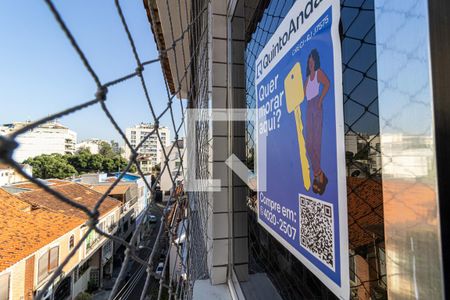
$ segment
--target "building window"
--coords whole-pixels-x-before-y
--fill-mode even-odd
[[[55,246],[48,251],[43,254],[39,259],[38,264],[38,282],[40,282],[44,279],[55,269],[56,269],[59,263],[59,246]]]
[[[59,246],[57,246],[50,249],[49,254],[49,261],[48,268],[49,272],[51,272],[55,269],[56,269],[59,263]]]
[[[8,273],[0,275],[0,300],[9,300],[10,279],[10,274]]]
[[[71,250],[74,246],[74,235],[71,235],[69,241],[69,250]]]
[[[96,231],[92,230],[87,237],[85,243],[86,241],[86,251],[88,251],[92,249],[94,245],[98,242],[99,238],[99,236]],[[101,226],[103,225],[102,223]]]
[[[48,252],[47,252],[43,255],[42,255],[38,262],[38,282],[40,282],[45,278],[47,277],[48,273]]]

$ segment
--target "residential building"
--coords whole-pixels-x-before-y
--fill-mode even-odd
[[[165,147],[165,151],[168,156],[167,167],[161,169],[162,175],[161,173],[160,186],[161,190],[163,193],[163,200],[169,195],[173,185],[172,179],[174,179],[176,185],[181,184],[184,179],[182,174],[186,167],[186,160],[183,161],[182,158],[184,151],[184,146],[185,142],[184,139],[181,139],[172,143],[176,145],[172,145]],[[162,151],[160,160],[165,161],[166,159],[164,154]],[[174,149],[171,151],[172,147]],[[180,165],[183,164],[183,166]]]
[[[100,285],[102,277],[112,272],[112,242],[92,231],[82,245],[64,268],[62,274],[50,286],[49,290],[41,291],[52,273],[81,239],[88,229],[85,224],[89,219],[84,213],[62,202],[35,185],[30,183],[22,183],[0,188],[1,225],[0,238],[0,282],[5,283],[1,288],[2,296],[7,295],[8,300],[31,299],[39,292],[43,292],[44,299],[73,299],[81,292],[87,290],[88,280]],[[47,180],[46,184],[65,196],[75,200],[89,209],[93,209],[101,194],[79,184],[67,181],[57,180]],[[109,233],[114,234],[117,229],[117,224],[120,214],[121,203],[113,198],[107,197],[100,208],[99,227]]]
[[[150,135],[138,150],[139,160],[141,169],[144,174],[148,174],[152,172],[152,168],[161,162],[161,155],[163,147],[170,145],[170,129],[161,125],[157,130],[161,139],[161,143],[159,140],[152,124],[142,123],[126,129],[126,137],[134,148],[138,145],[150,134]],[[125,150],[125,156],[128,160],[131,154],[131,151],[126,145]]]
[[[9,165],[0,163],[0,187],[6,185],[8,185],[27,180],[22,175],[17,172],[14,168]],[[22,164],[21,166],[23,171],[25,171],[28,175],[32,176],[32,168],[31,166],[26,164]]]
[[[18,136],[17,139],[19,145],[17,149],[14,153],[14,159],[19,162],[22,162],[28,158],[37,156],[43,154],[51,154],[55,153],[62,154],[74,154],[76,149],[77,135],[75,132],[64,126],[57,121],[52,121],[40,125]],[[14,122],[10,124],[4,124],[0,126],[0,135],[7,135],[29,124],[31,122]]]
[[[432,171],[433,165],[433,161],[432,138],[414,135],[400,134],[388,134],[383,137],[385,143],[387,144],[382,147],[383,155],[389,159],[383,167],[383,175],[387,178],[412,178],[420,177],[425,178],[429,176]]]
[[[358,152],[358,137],[355,133],[351,132],[349,132],[345,137],[345,146],[346,152],[351,152],[353,156],[354,155]]]
[[[76,144],[76,151],[80,151],[79,150],[84,148],[89,150],[91,154],[98,154],[101,148],[101,143],[105,143],[110,145],[112,150],[115,154],[120,154],[120,148],[118,143],[113,140],[109,141],[103,140],[96,138],[91,138],[82,141]]]
[[[144,220],[144,214],[147,208],[150,196],[150,192],[144,180],[139,176],[131,174],[126,174],[118,184],[110,191],[109,196],[118,200],[122,203],[119,225],[117,235],[127,240],[131,239],[131,236],[136,227]],[[107,173],[100,173],[98,174],[84,174],[73,180],[103,194],[108,190],[119,174],[115,174],[108,177]],[[121,245],[117,244],[114,248],[115,253]],[[140,242],[141,234],[136,241]],[[145,179],[150,183],[150,179],[149,177]]]
[[[119,143],[114,140],[111,140],[110,142],[112,149],[113,152],[117,154],[121,154],[121,146],[120,148]]]
[[[76,144],[76,151],[78,151],[84,148],[89,150],[91,154],[98,154],[99,152],[101,143],[104,142],[109,143],[107,142],[96,138],[92,138],[90,139],[84,140]]]

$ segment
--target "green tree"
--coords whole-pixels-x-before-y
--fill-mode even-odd
[[[158,164],[152,167],[152,173],[157,176],[160,174],[161,170],[161,166],[162,165]],[[173,171],[171,168],[171,172],[175,172],[179,169],[177,168],[176,167]]]
[[[88,160],[88,165],[87,169],[90,171],[103,171],[103,161],[104,157],[100,154],[94,154],[90,156]]]
[[[109,143],[102,141],[99,148],[99,154],[105,157],[112,158],[116,156],[118,154],[114,153],[114,152],[111,145]]]
[[[30,164],[33,168],[33,172],[34,176],[42,179],[53,178],[66,178],[78,174],[93,172],[119,172],[124,170],[128,164],[128,160],[113,152],[111,146],[107,143],[103,143],[104,145],[99,154],[91,154],[90,149],[83,148],[73,155],[72,154],[62,155],[58,154],[46,155],[42,155],[27,159],[24,163]],[[136,173],[136,168],[134,164],[130,168],[129,172]]]
[[[88,151],[81,151],[77,154],[69,156],[67,158],[68,163],[71,165],[80,173],[89,171],[90,160],[92,155],[89,150],[85,149]]]
[[[102,170],[106,172],[113,172],[118,171],[115,168],[115,164],[113,159],[108,157],[106,157],[103,159],[102,166]]]
[[[83,147],[79,148],[76,152],[76,154],[91,154],[90,149],[86,147]]]
[[[45,179],[54,178],[62,179],[70,177],[78,174],[77,170],[71,165],[67,161],[63,155],[57,154],[52,154],[50,155],[44,154],[39,156],[25,160],[24,163],[31,165],[33,168],[33,176],[39,178]]]

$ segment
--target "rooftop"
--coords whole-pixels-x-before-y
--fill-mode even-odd
[[[41,188],[31,183],[27,183],[25,184],[18,184],[11,186],[17,188],[24,188],[29,190],[16,193],[14,195],[20,199],[32,205],[45,208],[52,211],[58,212],[70,217],[76,217],[84,220],[88,219],[85,213],[61,201],[54,196],[49,194]],[[93,209],[97,202],[103,194],[84,185],[68,181],[58,180],[49,180],[47,181],[52,187],[52,189],[73,200],[91,210]],[[103,215],[109,212],[116,207],[120,206],[121,202],[111,197],[107,197],[99,208],[100,215]]]
[[[373,243],[374,235],[378,237],[382,237],[384,233],[383,212],[383,202],[382,185],[379,180],[373,179],[351,177],[347,177],[348,195],[348,210],[349,240],[349,245],[352,250],[362,246],[368,245]]]
[[[10,194],[2,189],[0,191],[0,272],[33,253],[71,230],[84,223],[85,220],[46,209],[35,207],[26,202],[22,201],[14,195]]]
[[[0,169],[12,169],[12,166],[9,165],[4,163],[0,163]]]
[[[26,121],[24,122],[15,122],[7,124],[4,124],[0,125],[0,128],[2,128],[2,131],[9,132],[15,131],[28,125],[32,122],[30,121]],[[40,125],[34,128],[60,129],[67,129],[69,128],[61,124],[56,121],[51,121]]]
[[[117,184],[109,194],[112,195],[120,195],[124,194],[130,189],[131,185],[129,184]],[[108,189],[111,185],[109,182],[108,184],[94,185],[90,185],[89,187],[94,190],[100,193],[104,194]]]

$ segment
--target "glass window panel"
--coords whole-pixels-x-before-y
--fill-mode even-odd
[[[59,246],[55,247],[54,246],[51,250],[50,248],[49,257],[49,263],[48,267],[50,273],[52,271],[56,268],[57,268],[59,261]]]
[[[39,259],[38,264],[38,282],[40,282],[44,279],[45,279],[48,274],[49,255],[49,254],[47,251],[46,253],[42,255]]]

